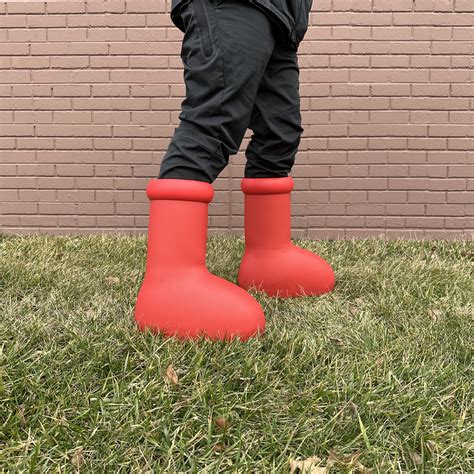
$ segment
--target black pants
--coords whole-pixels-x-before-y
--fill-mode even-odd
[[[227,165],[230,156],[238,152],[247,128],[254,131],[245,153],[246,157],[245,177],[285,177],[291,170],[303,130],[301,123],[299,87],[299,70],[296,51],[277,39],[271,17],[245,0],[188,0],[182,5],[181,14],[185,28],[181,52],[186,90],[186,97],[182,103],[180,122],[169,145],[160,169],[159,178],[193,179],[212,183]]]

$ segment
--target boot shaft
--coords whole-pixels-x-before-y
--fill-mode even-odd
[[[146,192],[150,201],[148,239],[148,249],[146,265],[147,272],[157,273],[162,269],[177,269],[192,266],[204,266],[206,259],[207,226],[208,218],[208,203],[213,199],[213,189],[209,183],[191,180],[165,179],[152,179],[148,185]]]
[[[244,178],[241,183],[241,188],[245,195],[244,215],[245,235],[246,248],[275,248],[289,243],[291,235],[291,201],[290,194],[293,187],[293,181],[291,177],[282,178]]]

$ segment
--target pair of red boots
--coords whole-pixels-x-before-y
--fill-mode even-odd
[[[290,238],[290,194],[293,188],[292,177],[278,178],[244,178],[240,186],[245,194],[245,252],[238,274],[238,286],[209,272],[206,267],[206,254],[208,206],[214,194],[212,185],[201,181],[174,179],[152,179],[145,190],[150,202],[148,245],[145,276],[137,298],[135,309],[135,318],[141,330],[149,329],[167,336],[173,335],[182,338],[208,337],[212,339],[229,339],[237,337],[243,340],[263,332],[265,325],[264,313],[259,303],[243,289],[256,288],[271,296],[289,297],[304,295],[320,295],[333,289],[335,284],[334,272],[328,263],[317,255],[292,244]]]

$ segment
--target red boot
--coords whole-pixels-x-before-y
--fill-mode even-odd
[[[240,186],[245,194],[245,253],[239,270],[238,281],[239,285],[245,288],[256,287],[271,296],[287,297],[308,295],[319,295],[331,291],[335,284],[335,275],[330,265],[318,255],[294,245],[290,239],[290,193],[293,188],[293,181],[291,177],[281,178],[244,178]]]
[[[214,339],[229,339],[236,337],[244,340],[263,331],[265,324],[264,314],[258,302],[240,287],[210,273],[206,267],[206,252],[208,204],[213,199],[213,189],[211,184],[199,181],[175,179],[152,179],[147,186],[146,193],[151,202],[148,236],[148,249],[144,281],[139,291],[135,308],[135,318],[141,330],[150,329],[154,332],[160,332],[167,336],[175,335],[180,338],[194,338],[204,336]]]

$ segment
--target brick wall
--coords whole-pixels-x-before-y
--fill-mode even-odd
[[[474,150],[473,102],[474,0],[314,0],[310,27],[299,53],[304,134],[293,175],[297,186],[293,194],[294,235],[316,238],[345,238],[378,235],[429,238],[472,237]],[[169,17],[170,2],[165,0],[51,1],[0,2],[0,231],[8,233],[54,233],[146,232],[148,221],[148,203],[144,190],[150,178],[157,175],[161,159],[176,126],[184,90],[180,53],[181,32],[173,26]],[[244,164],[243,151],[251,134],[248,130],[239,153],[215,184],[216,196],[211,208],[211,230],[242,232],[243,199],[238,187]]]

